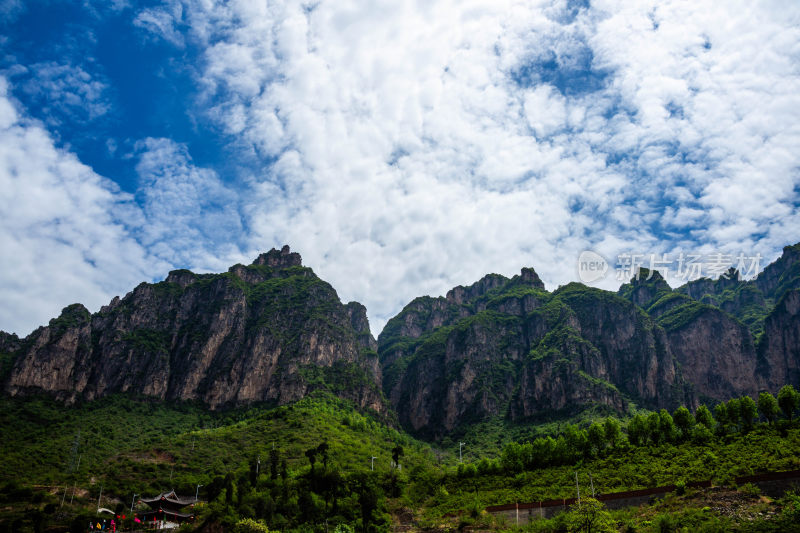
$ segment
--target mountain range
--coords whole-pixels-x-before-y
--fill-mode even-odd
[[[594,405],[621,412],[637,407],[654,409],[716,402],[800,383],[800,244],[785,247],[781,257],[748,282],[733,270],[715,280],[702,278],[672,290],[658,272],[645,270],[614,293],[573,282],[549,292],[533,269],[524,267],[516,277],[489,274],[471,285],[454,287],[444,297],[416,297],[387,323],[377,340],[371,335],[365,307],[355,301],[343,305],[333,287],[316,276],[287,245],[260,255],[251,265],[234,265],[225,273],[203,275],[176,269],[160,283],[143,283],[93,314],[80,304],[69,305],[58,316],[23,339],[0,331],[0,376],[4,393],[15,397],[45,393],[67,403],[91,400],[115,393],[199,402],[214,410],[261,402],[283,405],[323,388],[424,438],[439,439],[471,423],[496,417],[515,422],[533,421],[574,414]]]

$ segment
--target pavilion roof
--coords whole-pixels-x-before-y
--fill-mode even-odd
[[[172,491],[162,493],[152,498],[143,498],[140,500],[154,508],[164,507],[165,505],[174,508],[180,508],[195,503],[195,499],[191,498],[182,498],[177,495],[173,489]]]

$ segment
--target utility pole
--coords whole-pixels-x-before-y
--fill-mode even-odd
[[[99,513],[100,506],[100,502],[102,494],[103,485],[101,484],[100,492],[98,498],[98,503],[97,505],[98,511]]]
[[[202,485],[203,486],[202,484],[198,484],[196,490],[196,497],[195,499],[196,503],[198,501],[199,489]]]
[[[580,507],[580,493],[578,479],[578,475],[576,470],[575,474],[576,486],[577,494],[577,498],[578,504]]]
[[[371,458],[371,471],[374,471],[374,461],[376,458],[377,457],[373,456]]]
[[[131,504],[130,509],[130,513],[133,514],[133,506],[134,508],[135,499],[138,494],[134,493]]]
[[[459,461],[461,464],[462,460],[462,447],[463,447],[465,443],[461,442],[459,442]]]

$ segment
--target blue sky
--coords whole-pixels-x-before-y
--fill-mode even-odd
[[[93,311],[143,280],[161,280],[173,267],[216,272],[286,242],[346,300],[359,300],[367,306],[374,333],[417,294],[439,294],[493,271],[509,275],[532,265],[550,289],[577,279],[576,260],[583,250],[597,251],[613,264],[618,254],[762,254],[762,266],[800,238],[800,4],[794,1],[735,2],[683,1],[266,1],[0,0],[0,299],[0,329],[25,335],[73,302],[83,302]],[[619,283],[612,274],[597,284],[613,290]]]

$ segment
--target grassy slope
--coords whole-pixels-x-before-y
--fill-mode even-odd
[[[366,415],[359,414],[347,402],[321,394],[289,406],[275,408],[257,407],[220,413],[211,413],[191,404],[165,404],[117,396],[69,409],[47,399],[0,399],[0,454],[5,459],[0,480],[17,480],[31,483],[56,485],[68,481],[87,486],[104,482],[107,493],[121,496],[133,492],[153,492],[170,487],[187,488],[243,467],[260,455],[263,468],[267,468],[267,458],[274,443],[291,470],[308,466],[304,451],[328,440],[332,455],[344,469],[367,471],[370,466],[370,457],[375,456],[377,468],[389,467],[392,447],[400,443],[406,451],[405,461],[410,466],[423,460],[428,448]],[[79,430],[80,469],[71,474],[73,444]]]
[[[190,493],[198,482],[206,486],[217,476],[246,469],[259,454],[263,474],[269,470],[268,457],[273,443],[287,461],[290,478],[307,477],[309,468],[304,451],[325,441],[329,442],[331,462],[344,473],[368,473],[371,456],[375,456],[376,479],[389,474],[392,447],[403,445],[402,495],[388,502],[388,509],[410,508],[425,526],[446,522],[445,514],[496,504],[573,496],[576,470],[583,486],[588,486],[590,472],[597,492],[606,492],[706,479],[724,482],[749,473],[800,468],[800,427],[782,431],[762,424],[748,434],[714,438],[710,443],[634,447],[624,446],[600,458],[519,473],[496,473],[465,477],[456,473],[458,443],[441,452],[354,410],[348,403],[324,394],[288,406],[273,408],[264,406],[213,414],[190,404],[161,404],[118,396],[68,409],[46,399],[0,399],[0,449],[5,467],[0,473],[0,494],[9,481],[49,485],[78,485],[77,506],[91,507],[103,484],[104,504],[113,508],[115,501],[129,502],[132,492],[150,494],[173,487],[183,494]],[[498,456],[506,427],[475,427],[465,449],[465,463]],[[559,431],[557,424],[535,428],[511,428],[519,437]],[[73,442],[80,428],[80,469],[70,474]],[[40,500],[39,509],[58,500],[58,488]]]
[[[446,488],[455,495],[478,491],[482,504],[489,505],[556,498],[573,497],[575,492],[575,471],[579,472],[581,484],[588,484],[591,473],[596,492],[611,492],[671,484],[680,481],[698,481],[712,479],[720,483],[731,481],[734,477],[767,471],[780,471],[800,468],[800,428],[789,429],[784,438],[771,427],[761,426],[747,434],[717,439],[705,445],[687,443],[676,445],[625,447],[604,457],[580,462],[574,465],[556,466],[515,474],[484,475],[473,478],[461,478],[452,475],[447,478]],[[458,497],[433,502],[441,510],[450,510],[458,505]]]

